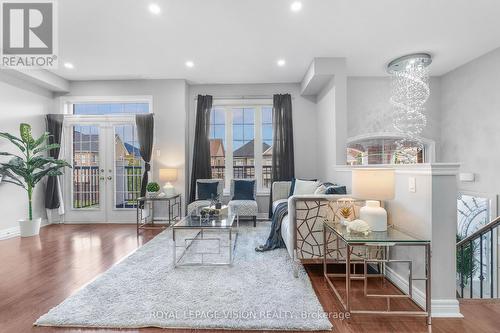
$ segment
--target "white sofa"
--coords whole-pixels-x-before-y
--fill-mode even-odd
[[[290,257],[301,262],[319,262],[323,257],[323,223],[325,220],[336,221],[340,220],[341,216],[339,212],[341,205],[339,199],[352,197],[349,195],[295,195],[288,197],[290,190],[291,182],[287,181],[283,182],[274,182],[272,186],[273,202],[272,210],[274,211],[279,203],[284,202],[288,202],[288,213],[283,219],[281,226],[281,234]],[[363,206],[365,202],[361,200],[352,200],[352,213],[350,219],[355,219],[359,217],[359,209]]]

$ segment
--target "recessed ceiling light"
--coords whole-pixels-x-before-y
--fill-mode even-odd
[[[66,62],[65,61],[64,66],[65,68],[69,69],[73,69],[74,67],[74,65],[72,63]]]
[[[156,4],[154,3],[149,5],[149,11],[154,14],[156,15],[160,14],[161,10],[161,8]]]
[[[302,3],[300,1],[296,1],[292,3],[290,7],[293,12],[297,12],[301,10],[302,8]]]
[[[186,67],[190,68],[194,67],[194,62],[192,61],[186,61],[185,66],[186,64]]]
[[[277,65],[281,67],[285,66],[286,62],[284,59],[280,59],[277,61]]]

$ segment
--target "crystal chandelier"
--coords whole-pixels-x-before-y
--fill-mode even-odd
[[[398,142],[398,150],[404,152],[410,146],[422,149],[423,145],[420,135],[426,125],[425,106],[424,106],[430,95],[428,67],[432,61],[431,55],[423,53],[407,55],[396,59],[388,63],[387,70],[391,77],[392,94],[390,102],[394,108],[393,126],[404,138]]]

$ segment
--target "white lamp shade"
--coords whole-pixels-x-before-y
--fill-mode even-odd
[[[360,199],[383,200],[390,200],[394,198],[395,177],[393,169],[354,169],[352,172],[352,195]]]
[[[164,169],[160,169],[160,175],[159,173],[160,179],[160,181],[165,182],[172,182],[177,180],[177,169],[173,168],[166,168]]]

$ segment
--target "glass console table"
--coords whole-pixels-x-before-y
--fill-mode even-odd
[[[172,196],[138,197],[136,202],[137,218],[137,233],[138,235],[141,229],[163,229],[173,224],[173,223],[181,218],[182,210],[182,199],[181,194],[176,194]],[[155,207],[155,203],[164,204],[166,208],[167,218],[159,218],[154,216]],[[143,205],[148,208],[149,214],[144,217],[144,209],[139,208]],[[156,223],[154,222],[164,222],[162,223]]]
[[[323,266],[325,279],[328,285],[340,302],[345,311],[354,314],[388,315],[405,316],[422,316],[427,318],[427,323],[431,325],[431,256],[430,241],[413,237],[392,227],[385,232],[371,232],[367,234],[348,232],[345,226],[326,221],[323,228],[324,246]],[[408,292],[401,290],[401,294],[370,293],[368,289],[368,280],[373,277],[386,278],[386,264],[408,264]],[[390,259],[389,250],[397,246],[414,247],[423,247],[425,255],[424,262],[424,276],[420,277],[413,276],[413,261],[409,259]],[[364,284],[363,297],[371,298],[386,299],[386,310],[371,310],[353,309],[352,302],[351,280],[362,280]],[[413,298],[413,281],[425,281],[425,306],[416,303]],[[391,310],[391,299],[401,299],[403,298],[410,300],[417,305],[420,310]],[[328,273],[328,263],[345,263],[345,273]],[[334,284],[333,280],[340,278],[345,280],[345,300]],[[377,265],[377,274],[368,273],[370,269],[369,265]],[[362,273],[356,273],[356,265],[363,265]]]

